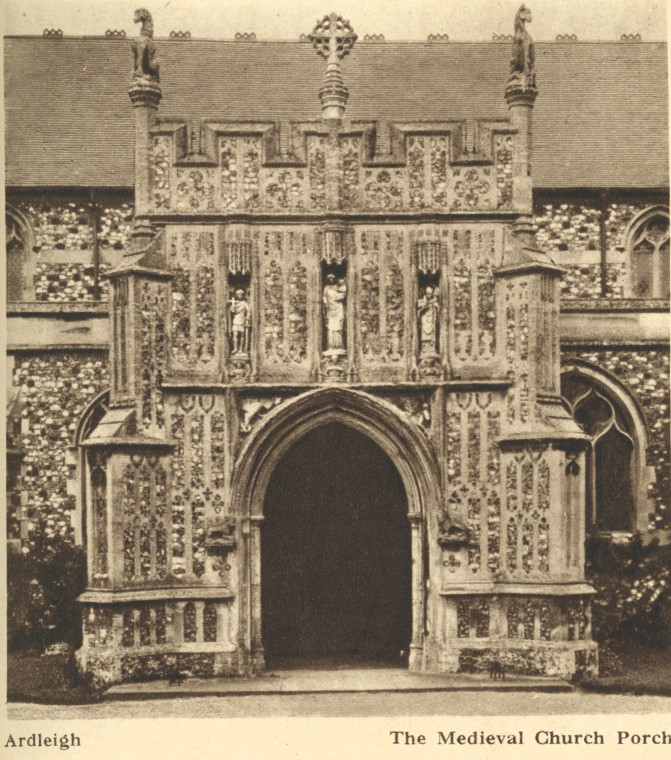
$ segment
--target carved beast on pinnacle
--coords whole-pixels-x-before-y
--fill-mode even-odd
[[[159,64],[156,58],[156,46],[153,40],[153,22],[151,13],[145,8],[141,8],[135,11],[134,22],[142,24],[139,36],[133,41],[132,46],[134,57],[134,69],[132,75],[132,80],[144,80],[159,83]]]
[[[523,4],[515,15],[514,26],[514,32],[509,82],[518,82],[529,87],[535,86],[535,56],[533,39],[526,28],[526,24],[532,21],[531,11]]]

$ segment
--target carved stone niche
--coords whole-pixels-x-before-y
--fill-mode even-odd
[[[231,382],[242,383],[249,381],[252,377],[252,347],[254,323],[255,316],[253,306],[252,287],[253,245],[251,240],[229,241],[224,246],[227,274],[227,302],[226,311],[228,344],[227,348],[228,364],[228,375]]]
[[[412,373],[412,379],[429,381],[444,379],[445,373],[441,360],[441,344],[444,338],[441,334],[443,309],[443,295],[442,272],[445,253],[439,240],[422,240],[414,243],[414,256],[416,268],[417,288],[416,327],[416,363]]]
[[[317,231],[316,242],[321,264],[321,314],[322,322],[319,370],[319,380],[340,382],[352,378],[349,360],[352,327],[348,308],[350,279],[349,275],[348,258],[353,248],[353,232],[344,225],[335,224],[326,226]]]

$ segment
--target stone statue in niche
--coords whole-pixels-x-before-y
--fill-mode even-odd
[[[247,301],[245,292],[241,289],[237,289],[229,303],[230,316],[229,335],[231,343],[231,353],[233,356],[241,354],[248,354],[250,346],[251,322],[251,307]]]
[[[335,274],[328,274],[326,280],[326,284],[323,291],[323,299],[324,319],[326,331],[326,349],[327,353],[335,354],[344,353],[344,339],[346,285],[343,279],[336,280]]]
[[[132,46],[134,57],[134,70],[132,76],[133,80],[146,80],[157,83],[159,82],[159,64],[156,58],[156,45],[153,39],[153,21],[151,13],[145,8],[135,10],[134,23],[142,23],[139,36],[133,41]]]
[[[526,24],[532,21],[531,11],[523,4],[515,15],[512,54],[510,65],[509,83],[519,83],[528,87],[535,87],[535,73],[534,69],[535,61],[534,43],[531,36],[526,28]]]
[[[420,356],[433,355],[438,353],[437,337],[438,339],[439,300],[437,294],[432,286],[427,286],[423,294],[418,300],[417,307],[418,313],[420,340]]]

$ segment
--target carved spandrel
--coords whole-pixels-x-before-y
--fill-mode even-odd
[[[282,403],[284,399],[279,396],[268,398],[245,398],[240,401],[240,433],[244,435],[249,434],[258,422],[275,407]]]

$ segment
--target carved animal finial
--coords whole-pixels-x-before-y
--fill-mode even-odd
[[[532,21],[531,11],[523,4],[519,9],[515,17],[512,56],[510,64],[510,70],[511,76],[520,73],[528,75],[533,74],[535,57],[533,40],[526,28],[526,24]]]
[[[140,8],[135,11],[134,23],[142,23],[139,35],[133,42],[132,46],[134,57],[134,69],[132,75],[133,80],[142,80],[159,83],[159,64],[156,58],[156,46],[153,40],[153,21],[151,13],[145,8]]]
[[[506,98],[510,102],[521,97],[525,102],[533,103],[537,94],[535,78],[535,70],[534,66],[535,60],[533,40],[526,28],[526,24],[530,23],[532,19],[530,10],[522,4],[515,17],[510,72],[506,88]]]

